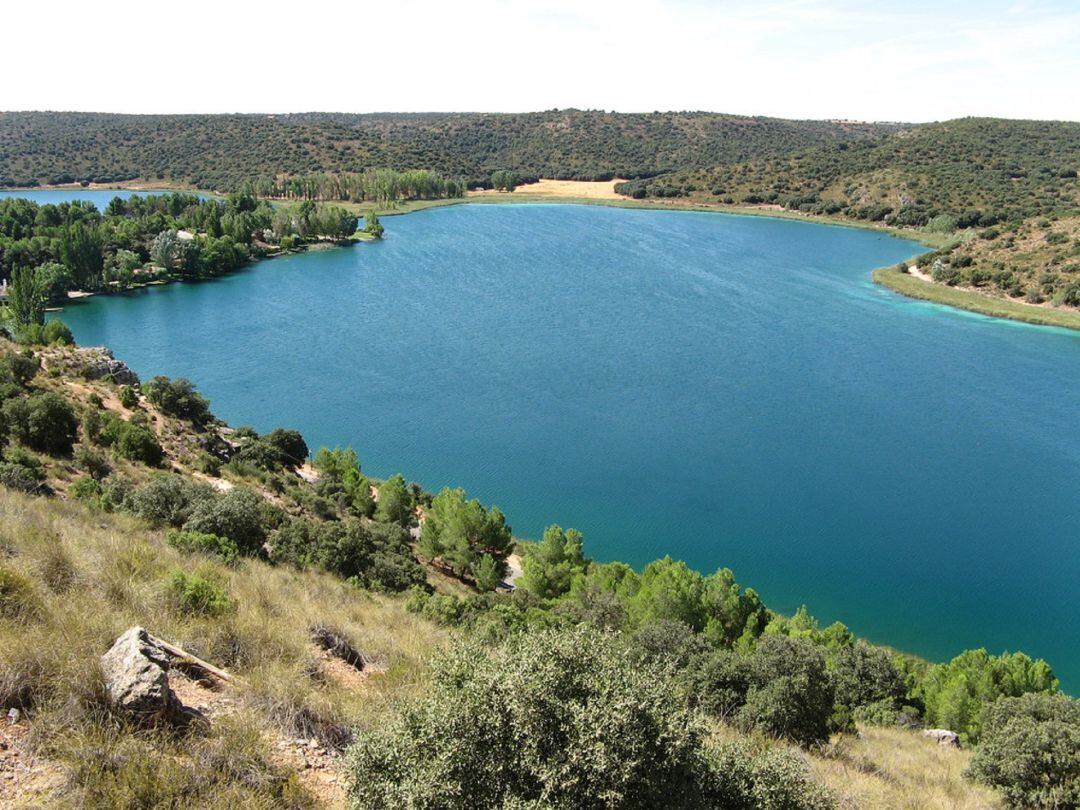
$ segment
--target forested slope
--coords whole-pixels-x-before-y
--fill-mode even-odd
[[[138,179],[184,183],[207,189],[236,190],[244,181],[287,174],[356,171],[373,168],[430,169],[458,179],[485,181],[495,169],[510,169],[524,176],[585,179],[640,176],[781,155],[818,144],[843,142],[896,130],[893,125],[788,120],[694,112],[682,113],[620,114],[597,111],[566,110],[520,114],[335,114],[143,116],[88,113],[0,112],[0,186],[19,186],[73,182],[120,182]]]

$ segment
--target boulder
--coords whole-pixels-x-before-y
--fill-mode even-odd
[[[951,747],[960,748],[961,744],[958,734],[952,731],[943,729],[929,729],[922,731],[923,735],[935,740],[939,745]]]
[[[98,379],[107,379],[119,385],[136,385],[140,382],[138,376],[123,362],[115,359],[111,351],[105,347],[89,347],[78,350],[79,358],[82,363],[82,373],[85,378],[93,380]]]
[[[109,701],[119,711],[129,716],[141,725],[182,722],[187,716],[184,708],[169,686],[168,674],[170,663],[169,657],[144,628],[135,626],[124,632],[100,659]]]

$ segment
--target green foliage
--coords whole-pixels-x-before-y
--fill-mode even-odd
[[[16,267],[11,272],[11,282],[8,288],[7,313],[17,333],[26,327],[44,323],[44,313],[48,293],[41,278],[34,268]]]
[[[124,498],[124,508],[154,525],[179,527],[186,523],[191,515],[198,506],[215,498],[213,490],[208,486],[182,476],[169,473],[159,473],[152,476],[149,481]]]
[[[252,556],[260,554],[267,535],[267,527],[263,520],[267,504],[263,498],[250,490],[236,488],[224,494],[202,500],[195,504],[190,515],[183,525],[183,530],[214,535],[231,540],[242,554]]]
[[[197,424],[202,424],[212,417],[209,410],[209,402],[196,391],[194,385],[184,378],[170,379],[164,376],[156,376],[143,386],[143,391],[149,401],[167,414],[192,421]]]
[[[10,353],[0,361],[0,374],[3,378],[23,387],[27,386],[40,369],[40,362],[28,349],[21,353]]]
[[[460,644],[437,659],[429,693],[409,703],[390,726],[363,736],[352,753],[353,782],[352,799],[356,807],[618,807],[634,808],[724,806],[703,748],[703,729],[673,696],[663,671],[640,665],[612,638],[581,630],[520,635],[489,654],[477,644]]]
[[[392,591],[401,591],[426,582],[426,574],[412,556],[406,532],[396,524],[366,524],[358,519],[320,523],[292,519],[274,531],[268,541],[272,560],[280,562],[288,562],[301,567],[315,567],[332,572],[363,587]]]
[[[527,548],[522,564],[523,572],[517,586],[541,599],[554,599],[569,592],[574,578],[583,575],[589,564],[583,553],[583,535],[575,529],[563,531],[561,527],[554,525],[547,528],[540,543]]]
[[[373,209],[365,214],[365,223],[364,232],[376,238],[380,238],[383,236],[385,229],[381,223],[377,214]]]
[[[1011,806],[1030,808],[1080,808],[1080,701],[1061,694],[1027,694],[1020,697],[1000,698],[985,709],[981,741],[976,750],[966,775],[975,780],[1000,789]]]
[[[224,588],[212,581],[196,573],[188,573],[181,570],[175,570],[168,579],[166,586],[166,592],[175,609],[184,614],[215,617],[233,612],[237,607]]]
[[[281,454],[283,466],[296,467],[305,463],[309,454],[309,449],[300,432],[290,429],[276,428],[261,438],[273,447]]]
[[[164,451],[156,437],[149,429],[133,423],[118,420],[118,429],[112,445],[117,454],[124,458],[151,466],[159,466],[164,456]]]
[[[458,576],[475,575],[478,565],[484,556],[493,558],[499,579],[506,575],[505,561],[512,547],[511,532],[501,511],[496,506],[487,511],[477,500],[466,500],[464,490],[444,488],[433,500],[422,529],[419,546],[420,553],[431,560],[437,560]]]
[[[128,409],[133,409],[137,407],[139,401],[138,396],[133,387],[129,385],[124,385],[119,389],[118,398],[122,406]]]
[[[69,327],[57,318],[46,322],[42,330],[42,342],[46,345],[56,345],[71,346],[75,343],[73,335]]]
[[[1002,697],[1017,697],[1029,693],[1057,693],[1059,683],[1048,664],[1042,660],[1033,660],[1023,653],[1003,654],[999,656],[989,655],[985,649],[965,651],[948,663],[931,667],[919,684],[916,693],[924,701],[926,722],[932,726],[947,728],[960,734],[966,741],[977,742],[981,735],[984,708]]]
[[[235,562],[239,556],[239,551],[235,543],[228,538],[219,537],[215,535],[189,531],[170,531],[166,538],[168,544],[182,551],[202,553],[219,557],[226,563]]]
[[[401,474],[395,474],[383,482],[378,489],[378,500],[375,510],[376,519],[383,522],[397,523],[406,527],[414,523],[416,518],[412,496]]]
[[[907,681],[903,672],[899,669],[888,651],[860,642],[840,649],[834,658],[831,674],[836,692],[836,702],[852,710],[876,704],[892,703],[896,705],[907,696]]]
[[[501,170],[493,172],[490,179],[491,185],[494,189],[507,192],[513,192],[516,186],[520,184],[520,180],[515,172],[506,170]]]
[[[7,400],[3,405],[3,416],[10,430],[12,436],[33,449],[56,455],[69,453],[74,443],[78,427],[78,420],[72,407],[60,396],[52,392],[32,393],[29,397]]]

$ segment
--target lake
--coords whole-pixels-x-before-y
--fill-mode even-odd
[[[63,202],[84,201],[92,202],[99,210],[103,210],[114,197],[125,199],[135,196],[149,196],[173,193],[165,190],[141,191],[128,190],[55,188],[51,189],[8,190],[0,189],[0,199],[8,197],[26,198],[40,205],[51,204],[58,204]],[[206,196],[199,193],[200,198]]]
[[[300,428],[310,445],[354,445],[370,475],[403,474],[433,490],[452,484],[504,509],[517,536],[537,537],[550,522],[583,530],[590,556],[640,565],[667,553],[705,571],[729,566],[773,608],[791,613],[803,602],[824,623],[839,619],[869,639],[940,660],[979,645],[1047,657],[1071,692],[1080,691],[1080,509],[1080,334],[1001,321],[905,299],[871,283],[870,271],[922,251],[918,245],[871,231],[740,216],[557,205],[465,205],[385,219],[385,241],[267,261],[223,279],[89,299],[62,314],[81,344],[107,344],[145,378],[158,373],[194,379],[221,418],[265,430],[281,425]]]

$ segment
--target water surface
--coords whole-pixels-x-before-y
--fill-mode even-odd
[[[24,198],[29,199],[40,205],[51,204],[55,205],[63,202],[86,201],[93,203],[98,209],[103,211],[110,201],[117,196],[126,199],[135,196],[142,197],[173,193],[169,190],[138,191],[122,189],[83,189],[58,188],[54,189],[0,190],[0,199],[8,197]]]
[[[768,219],[578,206],[469,205],[386,219],[387,238],[381,243],[272,260],[224,279],[92,299],[63,313],[81,344],[108,344],[144,377],[157,373],[191,377],[209,397],[216,413],[234,424],[297,426],[312,445],[354,444],[370,474],[383,476],[399,470],[433,490],[451,483],[503,508],[518,536],[537,537],[548,522],[582,529],[591,556],[639,564],[668,553],[706,571],[727,565],[774,608],[790,612],[803,602],[823,621],[841,620],[870,639],[943,660],[965,648],[1020,649],[1048,658],[1073,692],[1080,687],[1080,615],[1075,604],[1080,576],[1080,430],[1080,334],[995,320],[902,298],[870,283],[870,270],[918,253],[919,246],[874,232]]]

